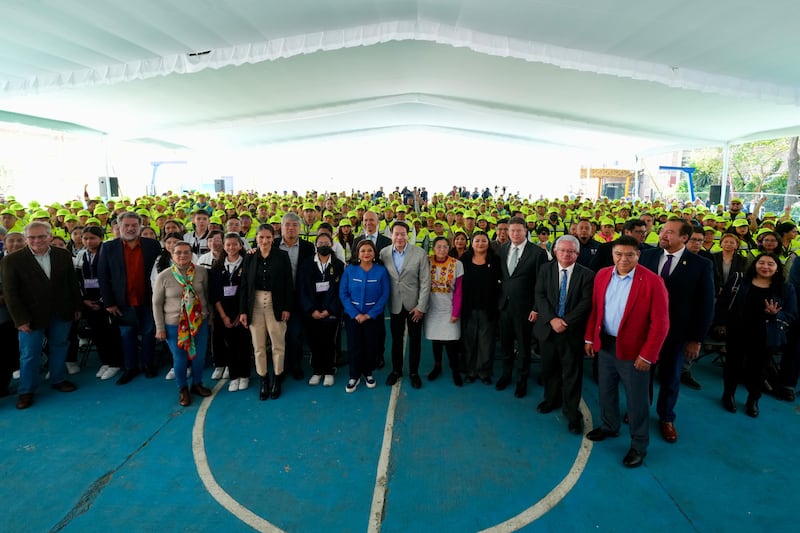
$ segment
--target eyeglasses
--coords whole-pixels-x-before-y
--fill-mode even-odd
[[[30,240],[34,240],[45,239],[49,237],[49,235],[45,234],[41,235],[27,235],[26,238]]]
[[[557,250],[556,251],[562,254],[571,255],[576,255],[580,252],[573,250],[559,250],[561,249]]]

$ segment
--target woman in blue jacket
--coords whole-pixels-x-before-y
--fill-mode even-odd
[[[345,312],[345,324],[348,340],[349,372],[350,378],[346,386],[346,392],[350,393],[355,391],[363,375],[367,388],[373,388],[377,385],[373,375],[380,347],[381,331],[384,326],[383,319],[385,306],[388,301],[390,293],[390,284],[387,272],[383,266],[376,263],[377,251],[371,240],[364,239],[359,242],[354,254],[355,262],[344,270],[339,289],[340,298]]]

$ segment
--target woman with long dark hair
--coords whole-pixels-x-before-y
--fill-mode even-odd
[[[735,393],[738,383],[743,382],[748,392],[745,413],[754,418],[759,414],[758,402],[767,366],[775,352],[782,348],[771,340],[770,330],[793,323],[797,316],[797,301],[794,289],[790,284],[784,282],[783,267],[777,255],[764,253],[756,257],[743,276],[731,276],[717,301],[717,327],[724,329],[727,341],[727,354],[724,369],[724,390],[722,398],[723,407],[730,412],[736,412]]]

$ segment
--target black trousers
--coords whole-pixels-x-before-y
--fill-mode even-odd
[[[515,367],[518,373],[518,381],[527,381],[530,371],[532,336],[532,324],[527,320],[527,316],[519,316],[507,308],[501,311],[500,320],[500,328],[501,344],[504,352],[503,365],[503,375],[510,378]],[[518,349],[515,354],[515,344]]]
[[[214,326],[212,339],[214,364],[215,367],[228,367],[230,379],[249,378],[251,374],[252,360],[252,343],[249,329],[239,325],[232,328],[227,328],[219,315],[215,314]]]
[[[18,330],[15,328],[13,320],[8,321],[0,324],[0,345],[2,353],[0,355],[0,394],[5,393],[8,389],[14,371],[19,369],[20,363],[19,343]]]
[[[390,319],[390,326],[392,338],[392,370],[398,374],[402,375],[403,371],[404,358],[403,345],[406,326],[408,330],[409,344],[409,368],[410,374],[418,374],[421,355],[422,321],[414,322],[409,311],[403,308],[399,314],[391,314]]]
[[[450,369],[456,372],[460,371],[461,366],[459,357],[460,353],[460,341],[457,340],[447,341],[432,340],[432,348],[435,366],[441,366],[443,358],[443,351],[446,350],[449,363]]]
[[[377,319],[370,319],[360,324],[353,318],[345,317],[345,326],[347,334],[349,369],[349,378],[358,379],[362,375],[367,376],[372,375],[376,367],[377,355],[380,350],[380,338],[386,335],[382,316]]]
[[[561,405],[565,417],[572,422],[580,421],[579,404],[582,392],[583,366],[583,341],[581,337],[576,338],[562,334],[551,332],[547,339],[540,343],[541,363],[541,374],[544,386],[544,400],[552,406]]]
[[[123,366],[122,347],[121,337],[118,325],[113,322],[108,312],[104,309],[93,310],[85,306],[83,306],[82,315],[86,320],[91,330],[92,338],[95,344],[101,364],[119,368]]]
[[[311,351],[311,365],[313,374],[318,375],[331,375],[335,372],[336,342],[338,337],[339,321],[338,319],[306,319],[306,332]]]

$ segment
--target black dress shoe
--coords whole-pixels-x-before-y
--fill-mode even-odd
[[[385,367],[385,361],[384,357],[378,357],[376,363],[376,367],[377,369],[381,369]]]
[[[506,375],[502,375],[498,380],[495,386],[496,390],[501,391],[505,389],[511,382],[511,376]]]
[[[722,404],[725,410],[734,414],[737,410],[736,404],[735,402],[734,395],[730,394],[724,394],[722,398]]]
[[[270,381],[268,376],[262,376],[261,380],[259,392],[259,399],[262,401],[269,399]]]
[[[270,399],[278,399],[282,393],[281,387],[284,375],[283,373],[279,375],[275,375],[272,384],[270,391]]]
[[[139,371],[136,369],[126,369],[117,381],[117,385],[124,385],[128,383],[134,379],[138,375]]]
[[[452,378],[453,376],[453,382],[455,386],[459,387],[463,386],[463,380],[460,372],[458,371],[453,371]]]
[[[387,386],[391,386],[395,385],[401,376],[402,375],[398,373],[393,371],[387,376],[386,383]]]
[[[522,398],[526,396],[527,392],[527,380],[522,380],[517,382],[514,394],[515,398]]]
[[[632,448],[631,447],[623,459],[623,465],[629,468],[635,468],[641,466],[643,463],[643,461],[647,454],[646,452],[640,452]]]
[[[419,375],[417,374],[411,374],[410,377],[411,384],[412,388],[416,389],[420,389],[422,385],[422,381]]]
[[[586,434],[586,438],[592,441],[597,442],[603,441],[607,438],[614,438],[619,436],[619,432],[612,432],[601,427],[599,427],[592,430]]]
[[[203,397],[208,397],[212,395],[212,391],[201,384],[195,384],[191,386],[190,391],[193,394]]]
[[[539,413],[546,414],[551,412],[555,410],[557,407],[550,404],[547,401],[543,401],[537,405],[537,410]]]
[[[428,375],[427,377],[428,381],[433,381],[437,379],[440,376],[441,372],[441,365],[436,365]]]
[[[746,414],[751,417],[755,418],[759,416],[759,409],[758,400],[754,399],[748,398],[746,405]]]
[[[17,409],[21,410],[29,408],[33,403],[34,393],[25,393],[19,395],[17,400],[16,407]]]
[[[51,385],[51,388],[60,392],[72,392],[77,390],[77,386],[69,381],[65,380],[55,384]]]
[[[568,429],[570,433],[577,435],[581,435],[583,432],[583,425],[581,420],[574,421],[570,421],[568,424]]]
[[[680,380],[681,384],[695,390],[701,390],[702,388],[701,384],[694,379],[691,372],[682,372]]]

